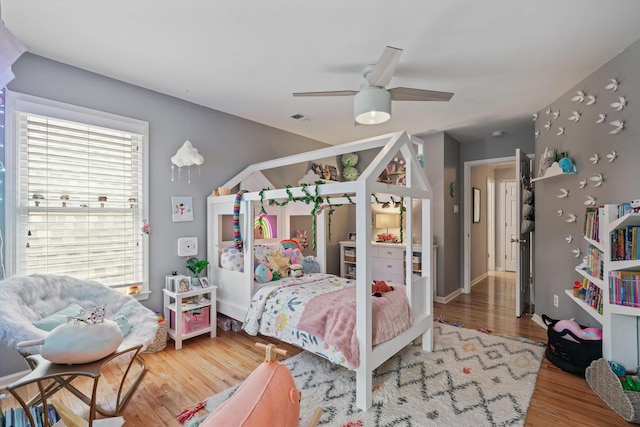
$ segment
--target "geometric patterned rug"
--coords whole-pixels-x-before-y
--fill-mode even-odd
[[[434,351],[430,353],[421,350],[419,346],[408,346],[375,370],[374,378],[373,405],[366,413],[355,407],[355,373],[306,351],[281,362],[289,367],[297,386],[302,392],[300,426],[308,426],[318,406],[324,408],[318,426],[360,427],[404,426],[523,426],[539,369],[544,356],[544,348],[514,339],[490,335],[474,330],[434,322]],[[235,386],[206,400],[209,413],[235,392]]]

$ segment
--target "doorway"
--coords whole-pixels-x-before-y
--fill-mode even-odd
[[[465,206],[471,206],[471,191],[473,187],[486,188],[482,195],[482,210],[480,223],[471,223],[471,208],[463,210],[464,232],[464,241],[463,246],[464,258],[463,293],[470,293],[472,284],[477,283],[487,276],[490,271],[505,271],[505,256],[506,252],[504,243],[509,237],[505,231],[505,208],[506,198],[504,193],[505,181],[515,182],[515,156],[464,162],[464,194]]]

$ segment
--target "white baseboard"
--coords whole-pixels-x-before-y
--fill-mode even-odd
[[[3,389],[8,385],[18,380],[26,375],[31,372],[30,370],[27,370],[23,371],[12,374],[6,376],[0,377],[0,389]]]
[[[533,314],[532,317],[533,322],[537,324],[546,330],[547,329],[547,325],[544,322],[541,317],[536,314]]]
[[[446,304],[454,299],[458,296],[462,294],[462,290],[459,288],[455,290],[455,291],[444,297],[440,297],[436,296],[434,300],[435,302],[439,303]]]
[[[488,272],[485,272],[480,276],[471,281],[470,286],[472,287],[488,277]]]

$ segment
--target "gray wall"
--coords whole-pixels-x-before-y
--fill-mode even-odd
[[[249,164],[327,146],[322,143],[194,104],[30,54],[24,54],[12,68],[16,77],[8,86],[10,90],[138,119],[149,122],[150,180],[150,276],[151,298],[143,303],[155,311],[160,311],[162,304],[162,289],[165,275],[174,270],[186,273],[185,259],[177,256],[177,237],[194,236],[199,238],[199,258],[206,258],[206,198],[214,188],[221,185]],[[200,170],[192,168],[190,185],[183,170],[181,181],[176,178],[172,183],[170,158],[187,138],[206,159]],[[172,196],[192,196],[194,205],[194,222],[172,223],[170,213],[170,198]],[[16,353],[7,354],[7,349],[0,348],[0,377],[26,367]],[[4,150],[0,147],[0,155],[4,158]],[[344,225],[338,225],[343,234]]]
[[[545,114],[545,108],[541,108],[535,127],[541,131],[536,141],[536,158],[540,158],[546,147],[568,153],[576,166],[578,174],[560,176],[535,182],[536,225],[535,240],[536,315],[546,314],[554,318],[574,318],[585,325],[598,326],[596,322],[565,295],[563,290],[571,288],[573,282],[582,278],[573,270],[583,257],[575,258],[571,250],[577,247],[585,254],[587,245],[582,237],[586,196],[595,196],[599,205],[609,203],[615,204],[640,198],[640,169],[638,165],[640,158],[640,71],[640,41],[637,41],[588,77],[568,90],[550,105],[551,111],[560,111],[560,116],[554,120]],[[570,100],[579,90],[597,96],[596,104],[590,106]],[[580,189],[578,184],[581,179],[588,179],[596,174],[602,174],[605,179],[604,184],[598,188],[589,183],[584,189]],[[622,111],[616,112],[609,106],[620,96],[626,97],[629,103]],[[608,123],[614,120],[625,120],[625,129],[615,136],[609,133],[614,127]],[[613,77],[621,82],[616,93],[612,93],[604,88]],[[560,199],[556,197],[561,187],[570,191],[568,199]],[[579,220],[571,225],[565,221],[567,212],[575,214]],[[574,110],[583,114],[578,122],[568,121],[569,117]],[[619,157],[612,163],[607,162],[606,155],[615,150]],[[605,124],[595,124],[599,113],[607,113]],[[595,165],[588,160],[596,152],[602,159]],[[559,295],[559,308],[553,306],[553,294]],[[547,120],[553,121],[551,130],[545,130],[543,126]],[[567,129],[563,135],[557,136],[557,129],[560,125]],[[569,245],[564,239],[571,234],[575,240]],[[562,208],[565,214],[561,217],[556,212]]]
[[[487,244],[487,193],[486,188],[487,178],[494,178],[494,169],[489,165],[474,166],[470,170],[470,190],[477,187],[480,191],[481,198],[480,205],[480,222],[476,223],[471,222],[470,233],[470,279],[471,283],[480,278],[487,273],[488,269]],[[473,195],[472,191],[468,198],[470,208],[473,202]]]
[[[460,287],[459,264],[460,249],[459,244],[459,228],[460,214],[454,214],[454,205],[460,205],[459,152],[460,146],[457,140],[444,133],[419,136],[425,143],[425,171],[433,192],[432,207],[432,229],[433,237],[438,246],[437,251],[437,280],[435,284],[437,296],[445,296],[453,292]],[[456,183],[457,192],[454,196],[450,197],[450,185],[452,181]]]

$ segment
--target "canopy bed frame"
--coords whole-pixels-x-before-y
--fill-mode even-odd
[[[415,276],[412,271],[412,246],[422,245],[422,253],[429,253],[432,241],[431,218],[431,189],[419,159],[423,156],[424,143],[403,131],[303,153],[250,165],[222,186],[235,191],[245,191],[240,202],[240,221],[244,253],[243,272],[221,268],[220,255],[223,249],[235,243],[228,237],[229,219],[233,214],[236,195],[208,196],[208,228],[207,251],[210,263],[208,273],[218,287],[217,308],[218,312],[242,321],[251,302],[251,297],[259,286],[254,280],[253,248],[255,244],[263,242],[254,238],[254,217],[266,201],[302,197],[310,192],[321,197],[326,202],[328,195],[332,205],[355,203],[356,215],[356,334],[359,346],[360,362],[356,369],[356,405],[364,411],[372,405],[372,371],[418,337],[422,337],[422,349],[432,351],[432,334],[433,312],[431,262],[430,257],[423,257],[421,275]],[[372,345],[371,306],[372,202],[386,200],[403,198],[406,207],[404,233],[406,294],[414,316],[412,325],[398,336],[378,345]],[[261,171],[297,164],[304,164],[349,153],[365,152],[374,158],[354,181],[338,182],[326,181],[322,184],[275,189]],[[289,218],[293,215],[309,215],[314,205],[297,202],[279,206],[268,206],[267,213],[277,215],[278,228],[284,236],[290,236]],[[378,178],[392,160],[400,154],[405,161],[406,179],[403,186],[379,182]],[[327,259],[327,242],[326,209],[317,214],[317,259],[322,273],[326,271]]]

